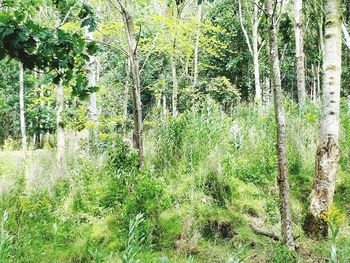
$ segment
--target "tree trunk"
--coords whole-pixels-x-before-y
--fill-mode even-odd
[[[306,97],[305,78],[305,67],[304,56],[305,58],[303,47],[303,30],[302,7],[302,0],[296,0],[294,1],[295,9],[295,31],[296,53],[296,62],[297,80],[297,84],[298,96],[299,106],[302,107],[304,106]]]
[[[56,157],[59,164],[62,164],[63,159],[65,150],[65,138],[64,127],[63,123],[62,114],[64,106],[64,88],[61,80],[60,82],[56,88],[57,92],[56,97],[56,105],[57,109],[56,114],[56,126],[57,132],[56,130],[57,140],[57,153]]]
[[[290,202],[290,194],[288,178],[287,146],[286,141],[286,130],[285,117],[281,84],[281,80],[280,65],[278,51],[278,38],[277,33],[276,18],[271,4],[271,0],[266,0],[266,8],[270,18],[270,28],[269,32],[270,44],[270,56],[272,67],[274,103],[277,128],[277,144],[278,166],[278,182],[279,188],[282,237],[283,241],[290,249],[294,250],[294,241],[292,231],[292,222]]]
[[[198,66],[199,62],[198,61],[199,46],[200,34],[200,30],[198,29],[196,36],[195,48],[194,53],[194,75],[193,86],[196,86],[198,81],[198,71],[199,73]],[[200,23],[202,19],[202,4],[199,4],[198,6],[197,21]]]
[[[177,99],[178,93],[178,84],[176,68],[176,63],[174,55],[171,60],[172,75],[173,83],[172,103],[172,114],[175,118],[176,117],[178,113],[177,110],[177,103],[178,97]]]
[[[344,37],[344,40],[346,45],[349,50],[350,48],[350,35],[347,29],[345,24],[343,22],[342,25],[342,29]]]
[[[255,101],[259,103],[262,99],[262,93],[260,81],[260,67],[259,60],[258,39],[258,29],[259,23],[258,10],[259,0],[254,0],[254,10],[252,34],[253,50],[253,60],[254,70],[255,90]]]
[[[89,56],[88,71],[88,86],[91,87],[95,87],[97,84],[97,66],[96,57],[94,56]],[[90,120],[97,123],[98,119],[97,100],[97,96],[96,92],[94,92],[90,94],[89,99],[89,108]],[[89,40],[93,40],[93,34],[87,30],[86,31],[86,36]]]
[[[316,90],[317,98],[316,96],[317,101],[317,103],[320,99],[319,95],[320,97],[321,83],[320,73],[321,69],[320,62],[318,62],[317,67],[317,92]]]
[[[22,150],[25,151],[27,150],[27,143],[26,130],[25,115],[25,111],[24,92],[24,70],[23,65],[20,61],[19,66],[19,93],[20,113],[20,124],[21,132],[22,146]]]
[[[239,7],[240,25],[246,40],[246,43],[251,54],[253,59],[254,74],[255,96],[255,101],[260,102],[262,99],[262,93],[260,81],[260,70],[259,59],[258,38],[259,15],[258,12],[259,0],[254,0],[253,14],[253,18],[251,19],[252,29],[252,39],[250,40],[248,33],[244,25],[244,20],[242,12],[242,5],[241,0],[238,1]],[[252,44],[251,46],[251,42],[252,40]]]
[[[311,98],[314,104],[315,103],[317,102],[317,85],[316,70],[314,64],[311,64],[312,80],[312,81]]]
[[[326,0],[324,9],[326,14],[325,21],[324,51],[323,66],[324,75],[323,82],[323,104],[320,136],[320,140],[316,154],[316,161],[315,174],[311,196],[311,201],[304,224],[304,229],[313,239],[318,239],[327,237],[328,233],[327,223],[323,220],[322,215],[324,212],[328,211],[333,201],[336,179],[336,175],[339,157],[339,145],[338,141],[339,133],[340,92],[341,76],[342,29],[341,12],[341,5],[340,0]]]
[[[137,46],[136,35],[134,25],[134,21],[132,9],[132,0],[126,0],[124,5],[120,4],[124,22],[128,43],[129,50],[128,50],[130,62],[131,74],[133,87],[132,91],[133,95],[134,109],[134,128],[133,137],[134,147],[138,150],[139,164],[139,168],[142,168],[144,164],[143,134],[142,108],[141,99],[141,94],[140,73],[138,60],[137,55]]]
[[[167,106],[165,92],[162,97],[162,101],[163,105],[162,107],[163,107],[162,111],[163,109],[163,116],[164,120],[166,119],[167,111]]]
[[[130,63],[130,59],[128,59],[126,63],[126,78],[124,88],[124,96],[123,117],[124,125],[123,130],[124,128],[124,134],[126,134],[127,130],[128,112],[129,93],[129,81]]]

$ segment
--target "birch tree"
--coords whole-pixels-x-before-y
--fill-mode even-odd
[[[303,12],[302,13],[303,7],[302,9],[303,1],[301,0],[295,0],[294,2],[295,14],[295,32],[296,54],[296,62],[297,80],[297,84],[298,96],[299,106],[304,106],[306,97],[305,76],[305,58],[303,44],[304,40],[303,39],[303,20],[302,16]]]
[[[288,178],[287,144],[286,141],[286,131],[285,116],[283,104],[283,99],[281,83],[281,79],[280,64],[278,50],[277,22],[275,10],[276,10],[277,1],[267,0],[266,3],[266,10],[269,17],[269,23],[270,57],[272,68],[274,103],[276,123],[277,123],[277,145],[278,167],[278,179],[280,203],[281,225],[282,238],[284,243],[291,249],[294,249],[294,240],[292,230],[292,220],[290,202],[290,192]],[[274,7],[271,5],[273,1]]]
[[[311,200],[305,220],[304,225],[304,229],[313,239],[325,238],[328,234],[328,229],[327,224],[322,217],[323,213],[327,212],[332,204],[334,194],[339,156],[339,128],[340,124],[339,120],[340,104],[341,66],[342,39],[341,0],[326,0],[324,5],[325,15],[324,49],[323,58],[323,63],[324,79],[323,77],[322,113],[320,135],[320,139],[316,154],[316,160],[315,175],[312,189],[310,199]]]
[[[65,150],[65,134],[63,120],[62,114],[64,106],[64,87],[61,80],[56,86],[56,124],[57,148],[56,157],[58,164],[62,164],[64,154]]]
[[[196,36],[195,48],[194,53],[194,75],[193,86],[196,86],[198,81],[198,76],[199,68],[198,70],[199,58],[199,44],[200,36],[200,32],[198,29]],[[197,7],[197,21],[199,24],[202,20],[202,3],[199,3]]]
[[[20,61],[19,63],[19,93],[20,113],[20,124],[21,134],[22,150],[25,151],[27,150],[27,143],[26,130],[25,115],[25,111],[24,92],[24,70],[23,65]]]
[[[138,150],[139,164],[139,168],[142,168],[144,164],[143,134],[142,106],[141,101],[141,95],[140,72],[138,59],[137,52],[137,42],[136,38],[135,25],[132,2],[131,0],[118,1],[123,20],[127,37],[128,45],[128,54],[130,62],[130,68],[132,80],[133,87],[132,91],[133,95],[134,109],[134,128],[133,137],[134,147]]]
[[[255,94],[255,101],[258,102],[262,100],[262,92],[260,80],[260,73],[259,56],[262,45],[259,49],[258,36],[259,38],[258,29],[262,15],[262,12],[258,10],[259,4],[259,0],[254,0],[253,4],[253,15],[252,17],[249,10],[246,10],[247,15],[248,19],[251,26],[251,38],[244,24],[244,19],[242,11],[242,1],[247,7],[248,3],[244,0],[239,0],[238,0],[240,21],[241,27],[244,34],[249,51],[251,53],[253,60],[254,72]]]
[[[88,86],[91,87],[95,87],[97,84],[97,58],[94,56],[89,55],[88,68]],[[97,96],[96,92],[92,92],[89,97],[89,108],[90,120],[97,123],[98,117],[97,100]],[[86,36],[89,40],[93,41],[93,34],[86,29]]]

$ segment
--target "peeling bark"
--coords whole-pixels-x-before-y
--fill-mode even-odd
[[[135,28],[135,24],[132,9],[132,0],[126,0],[124,5],[119,2],[121,8],[121,12],[123,17],[125,28],[126,33],[128,41],[128,53],[130,61],[130,65],[133,88],[132,88],[134,107],[134,124],[133,141],[135,149],[138,151],[139,163],[139,168],[142,168],[144,164],[144,158],[143,135],[143,127],[142,112],[141,95],[140,72],[138,59],[137,54],[137,45]]]
[[[328,211],[333,202],[339,156],[339,129],[340,123],[339,119],[340,109],[340,94],[341,72],[341,61],[342,41],[341,37],[342,31],[340,0],[326,0],[325,5],[326,20],[325,24],[323,69],[324,73],[323,86],[323,104],[321,124],[321,131],[320,142],[316,153],[315,170],[315,175],[310,198],[311,200],[307,215],[305,219],[303,227],[306,233],[315,239],[319,239],[327,237],[328,233],[327,223],[321,218],[324,212]]]

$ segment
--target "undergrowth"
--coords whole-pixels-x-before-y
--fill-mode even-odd
[[[298,254],[292,253],[271,239],[256,235],[249,225],[254,224],[278,234],[280,230],[280,224],[276,167],[275,123],[272,106],[261,108],[252,104],[242,104],[236,107],[231,116],[226,115],[212,100],[207,100],[175,118],[169,117],[167,122],[154,127],[150,126],[146,132],[146,166],[141,170],[137,169],[137,154],[116,132],[104,137],[105,141],[99,144],[101,148],[88,154],[77,151],[69,161],[63,175],[54,168],[51,155],[32,156],[30,160],[19,160],[0,155],[0,179],[6,190],[2,191],[0,207],[1,222],[0,237],[0,262],[7,262],[305,262],[319,262],[329,256],[329,241],[303,243],[307,240],[300,228],[312,183],[320,110],[310,102],[301,113],[294,102],[286,100],[288,153],[294,228],[295,235],[299,236],[300,250]],[[350,152],[350,118],[343,108],[341,144],[341,167],[335,199],[337,205],[349,216],[350,165],[346,153]],[[350,240],[340,228],[337,243],[339,258],[349,258]],[[45,177],[45,184],[28,176],[28,168],[30,172],[37,171],[34,178]],[[43,160],[44,169],[32,168],[34,158],[37,163]]]

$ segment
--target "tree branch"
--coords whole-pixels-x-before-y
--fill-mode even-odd
[[[239,14],[241,27],[243,32],[246,39],[246,42],[248,46],[249,52],[250,50],[251,55],[253,55],[253,51],[251,45],[249,37],[244,25],[243,20],[242,11],[241,0],[238,0],[239,6]]]

